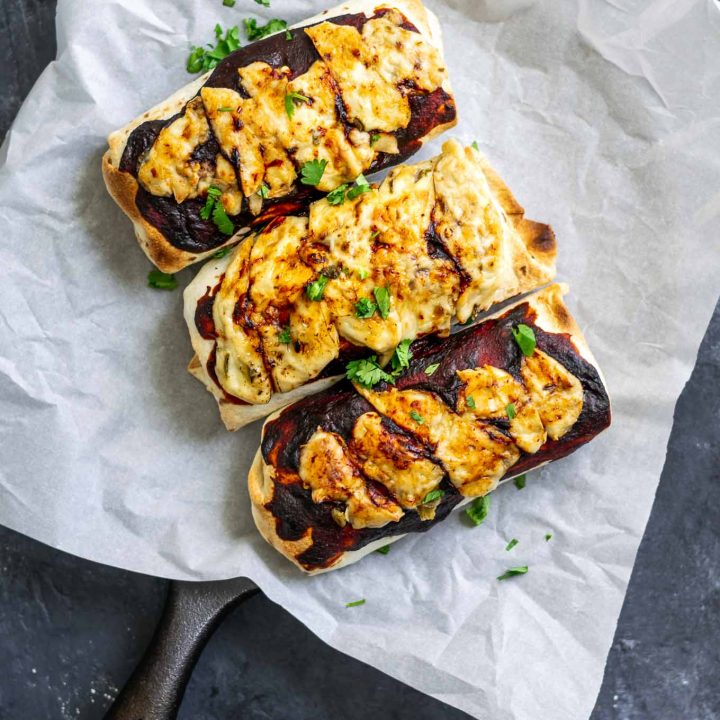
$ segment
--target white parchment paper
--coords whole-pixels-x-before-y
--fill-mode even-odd
[[[532,474],[524,491],[505,486],[494,494],[488,522],[474,530],[456,514],[429,534],[406,538],[386,556],[374,554],[351,568],[308,580],[262,542],[251,521],[244,477],[260,436],[258,424],[230,436],[221,426],[213,398],[184,371],[191,352],[181,313],[181,295],[146,288],[148,264],[135,242],[130,225],[105,192],[99,169],[106,135],[189,80],[184,67],[190,42],[209,41],[215,21],[227,26],[256,11],[296,22],[324,8],[319,0],[274,0],[269,11],[244,0],[227,9],[217,0],[59,0],[57,61],[44,71],[4,143],[0,181],[0,444],[0,522],[77,555],[146,573],[178,578],[221,578],[246,574],[327,642],[477,717],[498,720],[565,720],[586,718],[593,706],[625,589],[661,471],[676,398],[687,379],[720,287],[720,116],[720,14],[711,0],[553,0],[431,0],[440,18],[461,120],[455,136],[479,143],[527,208],[529,217],[552,223],[560,240],[559,277],[573,287],[569,302],[604,370],[615,404],[612,430],[570,458]],[[507,566],[529,564],[528,575],[500,584],[495,579]],[[366,605],[346,610],[344,603],[361,598]],[[503,547],[512,536],[521,542],[509,553]],[[179,275],[186,285],[194,270]]]

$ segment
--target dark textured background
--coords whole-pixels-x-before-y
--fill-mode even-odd
[[[720,720],[720,345],[720,310],[717,306],[693,374],[679,401],[666,464],[650,522],[642,544],[607,667],[604,683],[592,720]],[[167,582],[79,560],[0,527],[0,720],[99,719],[133,668],[150,637],[162,607]],[[180,714],[184,720],[319,720],[374,718],[400,720],[459,720],[467,716],[426,697],[327,647],[282,609],[258,595],[233,612],[209,644],[195,672]],[[2,0],[0,7],[0,131],[1,138],[37,76],[54,55],[54,0]],[[517,668],[517,682],[522,682],[522,668]]]

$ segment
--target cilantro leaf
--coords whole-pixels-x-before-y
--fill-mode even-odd
[[[363,387],[370,389],[375,385],[382,381],[394,384],[394,378],[381,367],[377,361],[377,357],[374,355],[365,359],[351,360],[346,367],[346,375],[347,379],[354,381]]]
[[[227,255],[233,250],[233,246],[228,246],[220,249],[212,255],[212,259],[221,259]]]
[[[205,72],[217,66],[221,60],[236,50],[240,48],[241,44],[239,38],[239,30],[237,26],[230,27],[225,31],[224,38],[222,28],[217,24],[214,29],[216,42],[215,46],[209,43],[209,49],[202,47],[192,47],[186,64],[186,68],[189,73]]]
[[[413,339],[405,339],[398,344],[391,358],[391,365],[394,373],[399,374],[404,369],[409,367],[409,361],[413,354],[411,350],[409,349]]]
[[[528,573],[528,566],[520,566],[518,567],[511,568],[501,575],[496,578],[500,581],[516,576]]]
[[[286,30],[285,34],[285,38],[287,41],[291,41],[293,40],[293,36],[290,30]]]
[[[314,160],[304,163],[301,169],[301,183],[307,185],[317,186],[323,175],[327,164],[327,160]]]
[[[439,367],[440,363],[434,363],[426,367],[424,372],[429,376],[431,376],[436,372]]]
[[[544,537],[546,542],[550,540],[553,536],[552,533],[546,533]]]
[[[390,552],[391,546],[388,544],[377,549],[376,552],[380,553],[381,554],[386,555]]]
[[[505,410],[506,410],[507,417],[511,420],[513,420],[517,415],[516,407],[515,407],[514,403],[509,403],[511,404],[508,404]]]
[[[352,187],[347,192],[347,199],[353,200],[361,194],[368,192],[370,192],[371,188],[367,180],[362,173],[356,179]]]
[[[345,607],[348,608],[360,606],[365,604],[366,600],[365,599],[361,599],[355,601],[349,602],[345,604]]]
[[[327,276],[321,274],[317,279],[307,285],[306,289],[306,293],[309,299],[315,301],[320,301],[324,294],[325,288],[329,280]]]
[[[222,233],[229,236],[234,233],[235,227],[233,223],[228,216],[221,202],[216,202],[212,212],[212,218],[214,223],[220,231]]]
[[[473,397],[471,396],[467,396],[465,400],[466,406],[471,409],[475,409],[476,405]]]
[[[371,148],[380,138],[380,135],[378,134],[372,134],[370,137],[370,144]]]
[[[169,290],[173,290],[177,287],[178,282],[174,275],[165,273],[158,270],[153,270],[148,273],[148,286],[155,289]]]
[[[368,298],[360,298],[355,305],[355,313],[358,318],[366,319],[372,317],[376,310],[376,304]]]
[[[479,152],[479,147],[477,141],[473,141],[471,145],[471,147],[475,150]]]
[[[287,22],[276,18],[269,20],[267,24],[263,25],[258,25],[257,21],[253,18],[246,18],[243,22],[245,31],[249,40],[254,41],[283,30],[287,29]]]
[[[223,0],[223,6],[230,7],[234,7],[236,3],[236,0]]]
[[[204,220],[209,220],[215,205],[222,195],[222,191],[218,187],[211,185],[207,191],[207,196],[205,205],[200,211],[200,217]]]
[[[517,489],[520,490],[525,488],[526,484],[526,476],[527,475],[523,474],[514,479],[514,483]]]
[[[270,7],[270,0],[255,0],[256,3],[265,7]]]
[[[533,355],[536,347],[536,338],[533,329],[524,324],[519,324],[517,327],[512,329],[513,337],[524,355],[528,357]]]
[[[311,102],[309,98],[297,92],[286,93],[284,102],[287,115],[292,119],[296,108],[296,103],[303,102],[308,104]],[[311,184],[317,185],[317,182]],[[314,163],[318,161],[310,161]],[[322,161],[326,164],[328,162]]]
[[[357,273],[360,280],[364,280],[365,279],[369,276],[369,272],[368,270],[363,268],[359,268],[358,270],[357,268]]]
[[[263,182],[260,187],[258,191],[262,199],[267,199],[269,196],[270,191],[268,186],[267,184]]]
[[[519,542],[516,538],[512,538],[508,543],[505,548],[506,551],[509,551],[513,549]]]
[[[382,319],[386,319],[389,315],[391,303],[391,296],[389,290],[384,287],[377,287],[372,290],[378,307],[378,311]]]
[[[424,419],[417,411],[413,410],[411,410],[409,414],[412,419],[419,424],[424,424]]]
[[[483,523],[487,516],[489,511],[490,500],[488,496],[483,496],[475,499],[465,511],[467,515],[477,527],[478,526]]]
[[[277,337],[279,343],[284,344],[290,344],[292,341],[290,327],[288,326],[284,327]]]
[[[330,205],[340,205],[344,203],[345,199],[345,194],[349,186],[348,184],[342,184],[327,194],[326,199]]]
[[[445,491],[441,489],[437,488],[427,493],[422,502],[424,504],[429,503],[441,498],[445,495]]]

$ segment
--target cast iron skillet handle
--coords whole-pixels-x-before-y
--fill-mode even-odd
[[[142,659],[125,686],[105,716],[105,720],[174,720],[176,716],[194,666],[209,638],[228,612],[236,605],[259,591],[256,585],[246,578],[237,578],[232,580],[208,582],[171,582],[162,618]]]

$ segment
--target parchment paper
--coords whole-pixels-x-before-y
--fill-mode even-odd
[[[374,554],[351,568],[308,580],[262,542],[251,521],[244,477],[260,436],[258,424],[230,436],[221,426],[213,399],[184,369],[191,353],[182,318],[181,295],[146,288],[148,264],[135,242],[130,224],[107,196],[99,170],[106,135],[189,80],[184,67],[190,44],[210,40],[215,22],[233,25],[252,12],[298,21],[324,8],[319,0],[274,0],[270,11],[244,0],[227,9],[219,0],[59,0],[58,56],[33,89],[5,142],[0,173],[1,261],[0,429],[1,433],[0,522],[70,553],[138,571],[176,578],[221,578],[246,574],[327,642],[479,718],[541,720],[586,718],[593,706],[625,589],[661,471],[676,398],[689,373],[720,288],[718,226],[720,211],[720,13],[710,0],[629,0],[532,3],[524,0],[435,0],[430,3],[441,19],[461,121],[454,135],[481,145],[534,219],[552,223],[560,240],[559,278],[572,283],[569,301],[604,371],[615,403],[612,430],[574,456],[530,475],[526,490],[505,486],[493,495],[489,519],[477,530],[455,515],[429,533],[399,541],[388,556]],[[529,564],[529,574],[500,584],[495,578],[508,566]],[[344,603],[362,598],[366,605],[346,610]],[[503,547],[512,536],[521,542],[509,553]],[[179,276],[183,285],[193,276],[190,268]],[[437,141],[423,155],[437,153]]]

